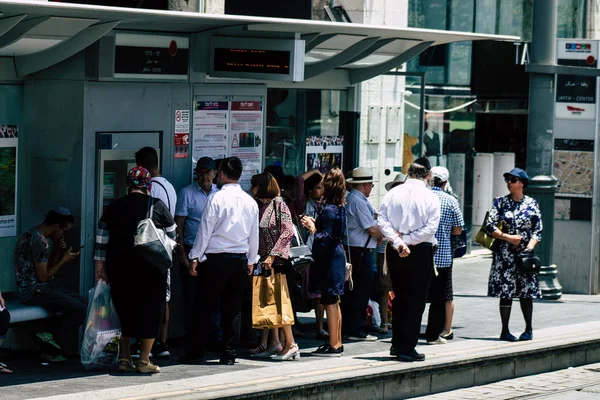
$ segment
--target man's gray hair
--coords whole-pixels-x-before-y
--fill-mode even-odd
[[[429,172],[426,168],[426,167],[417,163],[413,162],[410,166],[408,172],[408,177],[413,179],[417,179],[424,180],[426,179]]]

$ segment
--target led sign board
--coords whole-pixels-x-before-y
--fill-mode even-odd
[[[216,37],[211,38],[209,76],[244,79],[298,81],[304,80],[304,40],[299,40]]]

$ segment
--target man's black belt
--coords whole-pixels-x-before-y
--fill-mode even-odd
[[[416,245],[410,245],[407,247],[411,248],[426,247],[433,247],[433,244],[428,242],[424,242]]]
[[[373,248],[368,248],[356,246],[345,246],[351,249],[356,249],[361,251],[372,252],[373,252],[377,249]]]
[[[238,259],[246,259],[247,255],[244,253],[208,253],[210,254],[206,254],[207,258],[219,258]]]

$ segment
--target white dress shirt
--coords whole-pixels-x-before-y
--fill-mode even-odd
[[[207,201],[198,231],[192,248],[189,254],[189,258],[204,261],[207,254],[229,253],[246,254],[250,265],[259,261],[258,250],[259,241],[258,234],[258,216],[259,212],[257,203],[253,198],[243,191],[239,184],[225,184],[221,190],[211,195]]]
[[[387,240],[397,249],[403,244],[411,246],[426,242],[437,244],[435,236],[440,220],[440,200],[426,185],[423,180],[408,178],[405,183],[394,188],[387,193],[382,200],[378,219],[378,226]],[[397,234],[401,232],[402,237]]]

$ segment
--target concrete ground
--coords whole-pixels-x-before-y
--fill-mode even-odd
[[[420,400],[459,400],[482,399],[507,400],[516,399],[522,400],[534,398],[552,400],[595,400],[600,398],[600,363],[566,369],[554,372],[501,381],[496,383],[451,391],[433,395],[414,398]]]
[[[306,338],[296,338],[303,352],[301,361],[280,364],[270,361],[261,361],[242,356],[234,367],[227,367],[217,364],[217,354],[209,365],[195,366],[178,365],[175,357],[168,361],[157,360],[163,372],[153,376],[144,376],[132,374],[122,375],[112,371],[86,371],[74,360],[65,365],[55,366],[42,366],[33,355],[17,353],[0,355],[0,359],[8,363],[16,372],[12,375],[0,375],[0,391],[2,400],[24,399],[63,395],[69,398],[103,399],[133,397],[138,393],[169,392],[184,388],[231,382],[247,383],[260,376],[283,373],[284,369],[291,374],[301,374],[299,380],[319,379],[319,368],[333,368],[336,372],[340,368],[349,373],[363,373],[380,368],[398,369],[398,363],[387,356],[390,344],[390,335],[382,337],[376,342],[345,343],[345,357],[337,360],[321,359],[310,356],[310,352],[320,345],[309,333]],[[496,338],[500,331],[498,312],[498,300],[486,297],[487,289],[487,278],[491,261],[487,255],[458,260],[455,265],[454,276],[456,311],[453,327],[457,338],[447,346],[421,346],[422,350],[435,361],[438,354],[455,357],[480,352],[486,352],[506,349]],[[589,323],[599,320],[598,307],[600,296],[565,295],[558,301],[536,301],[534,308],[534,334],[537,338],[531,343],[538,347],[553,343],[552,337],[554,333],[572,337]],[[515,304],[511,326],[513,333],[518,336],[524,326],[519,307]],[[309,323],[313,321],[311,314],[302,314],[301,322]],[[229,384],[222,389],[234,390]],[[116,395],[110,390],[117,390],[122,394]],[[411,368],[403,364],[401,368]]]

